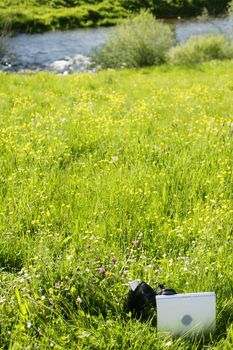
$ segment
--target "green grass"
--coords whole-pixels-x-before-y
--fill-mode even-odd
[[[212,16],[226,14],[231,0],[202,0],[200,1],[194,0],[117,0],[0,0],[0,31],[7,26],[11,26],[12,32],[40,32],[61,29],[63,30],[81,27],[89,27],[115,25],[133,13],[137,13],[142,9],[147,9],[158,18],[176,18],[178,17],[187,18],[199,16],[204,12]]]
[[[112,71],[89,74],[62,76],[44,73],[27,75],[0,73],[0,322],[0,349],[7,349],[155,349],[231,349],[233,340],[232,315],[233,298],[232,237],[232,200],[233,62],[214,62],[189,69],[163,66],[151,69]],[[161,282],[182,292],[215,291],[217,296],[217,332],[211,339],[190,341],[184,339],[160,338],[149,321],[142,324],[123,314],[123,305],[128,289],[127,282],[135,278],[144,280],[154,287]],[[103,266],[107,272],[103,276],[98,270]],[[111,262],[113,257],[117,259],[116,265]]]
[[[130,13],[119,4],[114,4],[106,0],[96,4],[86,4],[84,3],[79,6],[73,7],[62,7],[54,8],[46,4],[39,5],[32,3],[26,3],[20,4],[16,3],[10,4],[6,2],[0,5],[0,30],[7,26],[13,32],[26,32],[30,33],[61,29],[62,30],[72,29],[80,27],[85,27],[108,26],[117,24],[124,18],[128,16]]]

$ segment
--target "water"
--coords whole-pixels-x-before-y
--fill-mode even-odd
[[[0,69],[9,71],[48,70],[64,73],[75,71],[86,71],[91,69],[90,54],[93,48],[97,47],[105,42],[108,37],[115,28],[100,28],[80,29],[69,31],[64,31],[48,32],[41,34],[20,34],[14,37],[9,38],[8,47],[9,56],[5,58],[4,64],[0,65]],[[185,41],[190,37],[194,35],[202,35],[206,33],[223,33],[229,36],[233,31],[233,17],[218,18],[203,20],[176,21],[171,24],[175,24],[175,30],[177,41],[181,42]]]
[[[65,69],[76,71],[87,70],[90,64],[90,60],[89,57],[91,50],[105,42],[107,38],[110,34],[113,28],[93,28],[89,29],[80,29],[69,31],[62,31],[48,32],[40,34],[20,34],[14,37],[9,38],[7,45],[8,45],[8,56],[5,61],[6,70],[12,70],[16,71],[21,70],[52,70],[65,72]]]
[[[228,17],[210,18],[204,20],[194,20],[179,22],[175,22],[176,30],[176,37],[178,42],[183,42],[187,40],[192,36],[199,36],[205,34],[216,33],[220,33],[224,34],[230,38],[233,34],[233,17],[232,16]]]

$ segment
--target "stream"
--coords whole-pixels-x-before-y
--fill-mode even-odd
[[[65,74],[73,72],[93,71],[90,56],[92,50],[105,42],[114,29],[114,27],[103,27],[99,28],[77,29],[76,30],[48,32],[40,34],[19,34],[7,40],[8,53],[3,59],[0,65],[0,70],[11,72],[14,71],[18,72],[37,71],[45,70]],[[209,18],[205,20],[198,20],[196,19],[184,21],[182,20],[170,21],[175,27],[175,33],[177,42],[184,42],[192,36],[197,36],[209,33],[223,33],[228,36],[233,36],[233,17],[221,17],[219,18]]]

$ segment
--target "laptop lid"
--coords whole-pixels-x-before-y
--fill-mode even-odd
[[[203,293],[177,294],[168,296],[162,295],[156,296],[157,312],[157,327],[158,331],[180,336],[183,335],[190,335],[203,334],[214,331],[216,322],[216,300],[215,293],[211,292],[205,292]]]

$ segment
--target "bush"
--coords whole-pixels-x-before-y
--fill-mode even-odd
[[[163,24],[155,19],[153,15],[148,12],[144,11],[132,18],[126,20],[121,24],[117,26],[113,33],[107,41],[107,42],[93,52],[93,60],[103,68],[113,67],[111,68],[122,67],[136,67],[149,66],[159,64],[165,61],[167,51],[173,43],[174,37],[173,33],[169,26]]]
[[[168,58],[169,62],[174,65],[186,64],[187,65],[200,63],[216,59],[220,60],[229,58],[233,58],[233,46],[231,42],[223,35],[205,35],[201,37],[191,37],[188,41],[173,48],[169,51]]]

